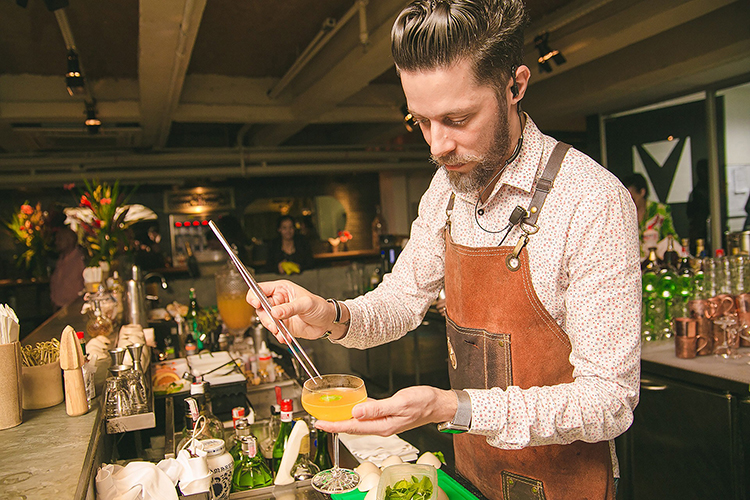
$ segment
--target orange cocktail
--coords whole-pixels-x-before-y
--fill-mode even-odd
[[[333,421],[347,420],[352,418],[352,408],[356,405],[366,400],[367,394],[363,383],[360,388],[345,388],[341,387],[322,389],[318,391],[306,393],[302,395],[302,406],[309,414],[320,420]]]
[[[229,330],[245,330],[252,324],[252,320],[254,313],[254,308],[247,302],[244,294],[242,295],[217,295],[217,307],[225,324]]]

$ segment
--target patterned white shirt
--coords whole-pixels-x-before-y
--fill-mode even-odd
[[[574,381],[566,384],[525,389],[514,386],[484,390],[469,389],[472,405],[471,433],[486,435],[489,445],[506,449],[516,449],[531,445],[565,444],[578,440],[589,442],[611,440],[629,428],[638,396],[640,369],[640,323],[641,291],[637,213],[629,193],[614,175],[580,152],[570,148],[537,220],[540,229],[527,244],[532,282],[541,302],[570,338]],[[411,238],[394,267],[374,291],[345,303],[351,311],[351,327],[339,344],[362,349],[395,340],[419,325],[426,311],[443,286],[444,274],[446,208],[452,191],[445,170],[438,170],[420,203],[418,218],[412,223]],[[483,228],[493,232],[503,228],[516,205],[528,208],[535,179],[539,177],[557,140],[543,135],[528,117],[520,156],[508,166],[477,216]],[[505,233],[493,234],[479,227],[475,219],[476,194],[457,194],[452,215],[452,237],[456,243],[472,247],[497,246]],[[516,245],[521,231],[515,226],[503,245]]]

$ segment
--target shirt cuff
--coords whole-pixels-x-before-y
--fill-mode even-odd
[[[348,308],[350,315],[349,319],[350,323],[346,335],[342,338],[337,340],[329,338],[330,342],[341,345],[345,347],[358,347],[358,342],[357,341],[363,334],[364,327],[363,314],[361,309],[357,303],[357,299],[349,299],[342,302]]]
[[[471,398],[472,410],[472,418],[469,433],[490,436],[497,435],[500,430],[505,426],[506,404],[505,399],[492,394],[493,390],[469,389],[465,389]]]

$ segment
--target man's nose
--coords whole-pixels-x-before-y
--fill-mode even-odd
[[[431,132],[431,137],[430,148],[432,156],[437,157],[441,157],[454,151],[456,146],[455,141],[452,137],[449,129],[441,126],[433,126]]]

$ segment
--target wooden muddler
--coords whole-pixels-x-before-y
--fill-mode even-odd
[[[75,330],[70,326],[66,326],[62,333],[60,343],[60,365],[64,372],[64,385],[65,393],[66,411],[69,416],[78,416],[87,413],[88,407],[85,385],[82,369],[84,361],[83,353],[77,338]]]

